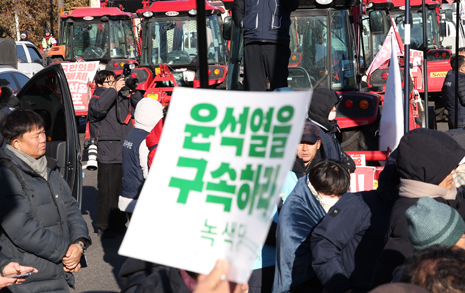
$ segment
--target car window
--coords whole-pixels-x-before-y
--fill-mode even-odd
[[[32,62],[37,62],[36,60],[41,63],[42,63],[42,58],[37,49],[32,46],[27,45],[27,48],[29,52],[31,59]]]
[[[18,62],[23,63],[27,63],[27,57],[24,50],[22,45],[20,44],[18,45],[16,45],[16,49],[17,53]]]
[[[19,89],[20,89],[29,81],[29,77],[28,77],[24,75],[19,73],[14,72],[12,73],[19,85]]]
[[[56,71],[51,71],[46,74],[41,74],[33,83],[29,83],[22,93],[20,97],[19,96],[21,108],[34,110],[37,113],[43,118],[45,126],[46,135],[49,142],[56,141],[67,141],[67,124],[65,110],[62,97],[62,90]]]
[[[19,90],[13,78],[10,73],[4,73],[0,74],[0,86],[9,86],[16,94]]]

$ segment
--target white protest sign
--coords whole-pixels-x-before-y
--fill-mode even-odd
[[[89,88],[87,84],[88,82],[93,80],[98,69],[99,61],[93,61],[91,62],[83,62],[65,63],[61,63],[63,69],[66,75],[69,87],[71,93],[76,116],[87,115],[88,109],[88,102],[91,98]]]
[[[207,274],[211,271],[217,259],[225,259],[229,264],[226,276],[229,280],[241,283],[246,282],[257,254],[266,237],[279,194],[287,174],[295,160],[296,148],[300,141],[311,94],[309,91],[289,92],[247,92],[194,89],[175,87],[167,119],[152,167],[143,188],[119,253],[126,256],[195,272]]]

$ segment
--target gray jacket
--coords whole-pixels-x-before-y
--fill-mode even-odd
[[[35,267],[39,272],[27,278],[22,285],[8,287],[13,292],[69,292],[69,286],[74,286],[74,276],[70,273],[64,273],[62,259],[65,255],[70,244],[74,243],[77,239],[85,239],[88,245],[91,243],[86,223],[81,214],[79,207],[68,186],[56,168],[56,162],[48,157],[48,181],[35,172],[11,152],[4,148],[0,152],[0,160],[9,160],[17,171],[20,181],[10,168],[0,164],[0,221],[3,232],[0,238],[0,246],[4,254],[22,265]]]

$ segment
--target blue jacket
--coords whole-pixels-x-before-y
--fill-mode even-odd
[[[244,32],[244,38],[248,44],[247,40],[264,41],[286,44],[288,47],[290,38],[289,33],[289,29],[291,22],[290,15],[292,11],[296,10],[299,4],[299,0],[235,0],[234,3],[233,17],[236,25],[243,28]]]
[[[133,128],[129,133],[123,144],[122,156],[123,160],[122,165],[122,188],[121,197],[129,199],[137,199],[142,188],[144,181],[143,170],[142,172],[139,151],[141,144],[146,138],[149,132],[138,128]],[[133,207],[129,210],[132,211]]]
[[[288,197],[281,210],[279,217],[277,232],[276,258],[277,258],[273,288],[273,292],[287,292],[297,287],[316,275],[311,266],[312,254],[310,247],[310,239],[309,235],[317,224],[326,214],[323,208],[311,192],[307,184],[308,176],[304,176],[298,180],[297,184],[292,192]]]
[[[465,74],[459,72],[459,82],[458,95],[459,99],[458,110],[458,127],[455,126],[455,72],[452,70],[450,70],[445,78],[444,83],[442,89],[442,98],[444,106],[448,112],[449,128],[461,128],[465,126]]]

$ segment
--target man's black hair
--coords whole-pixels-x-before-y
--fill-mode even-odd
[[[402,273],[401,281],[411,283],[422,287],[432,293],[455,292],[465,292],[465,262],[465,250],[454,246],[438,245],[434,245],[422,250],[415,251],[413,255],[406,260],[405,264],[401,267]]]
[[[4,137],[5,143],[10,144],[15,139],[21,137],[26,133],[31,131],[36,128],[40,129],[44,127],[44,122],[41,116],[35,112],[31,110],[27,109],[20,109],[12,112],[1,121],[0,126],[0,130],[3,137]]]
[[[116,75],[113,71],[105,70],[101,70],[96,73],[94,80],[96,82],[97,86],[98,84],[103,85],[103,84],[108,77],[113,76],[116,80]]]
[[[465,64],[465,56],[461,55],[455,55],[451,57],[450,62],[451,67],[455,70],[456,60],[457,57],[458,59],[458,63],[459,69],[463,67]]]
[[[343,165],[335,161],[331,160],[323,160],[311,166],[309,173],[309,178],[310,182],[317,192],[328,195],[341,195],[347,192],[350,186],[350,174]]]
[[[458,53],[465,53],[465,47],[461,47],[458,49]]]

